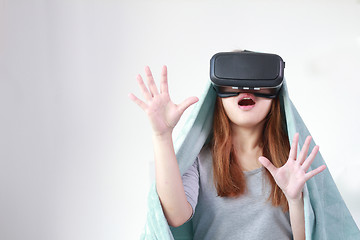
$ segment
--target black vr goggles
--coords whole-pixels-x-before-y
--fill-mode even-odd
[[[236,96],[240,93],[244,92],[253,94],[260,97],[275,98],[280,90],[283,82],[285,63],[280,56],[274,54],[253,52],[247,50],[240,52],[221,52],[214,55],[210,61],[210,77],[213,85],[219,97],[229,97]]]

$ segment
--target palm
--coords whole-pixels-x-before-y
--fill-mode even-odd
[[[147,114],[149,118],[154,134],[159,135],[170,133],[175,126],[179,120],[184,111],[191,105],[199,100],[195,97],[191,97],[187,99],[178,105],[173,103],[170,98],[168,89],[167,74],[167,69],[165,65],[162,70],[162,77],[160,85],[160,92],[155,84],[152,74],[148,66],[145,69],[148,81],[148,87],[146,87],[142,78],[139,74],[137,80],[143,95],[146,101],[146,103],[138,98],[133,94],[129,95],[131,99],[141,107]]]
[[[301,191],[306,181],[305,177],[305,173],[303,169],[301,169],[301,166],[291,159],[289,159],[286,164],[277,170],[274,176],[274,178],[277,184],[283,191],[286,196],[293,199],[298,198]]]
[[[288,161],[281,168],[276,168],[268,159],[264,157],[260,157],[259,161],[269,170],[278,186],[282,189],[287,199],[300,199],[302,190],[306,181],[315,175],[319,173],[325,169],[325,165],[323,165],[307,173],[307,172],[317,153],[319,149],[318,145],[314,147],[310,155],[306,158],[309,148],[311,137],[307,137],[303,147],[298,157],[297,158],[297,154],[298,134],[295,134],[293,142],[291,148]]]
[[[168,94],[163,94],[153,98],[152,102],[148,103],[148,107],[146,110],[154,131],[157,133],[163,133],[169,129],[174,128],[179,120],[182,113],[179,112],[179,107],[171,101]]]

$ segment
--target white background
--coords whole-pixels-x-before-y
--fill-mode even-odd
[[[358,225],[360,224],[359,128],[360,10],[360,1],[352,0],[290,1],[286,0],[218,1],[173,1],[49,0],[0,0],[0,240],[31,239],[41,240],[118,239],[138,239],[143,226],[146,212],[146,199],[150,180],[149,167],[153,159],[150,127],[144,113],[126,96],[131,92],[141,96],[135,78],[138,73],[144,74],[144,67],[149,64],[157,80],[163,63],[168,66],[170,91],[175,102],[179,102],[191,95],[200,96],[209,78],[209,60],[215,52],[242,49],[279,54],[286,62],[285,76],[287,80],[290,96],[316,141],[342,195]]]

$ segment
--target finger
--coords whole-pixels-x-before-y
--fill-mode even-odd
[[[317,144],[313,149],[312,151],[308,157],[302,165],[302,169],[306,172],[308,170],[315,158],[315,157],[319,150],[319,146]]]
[[[195,103],[199,100],[197,97],[189,97],[180,104],[178,105],[179,109],[180,112],[182,113],[190,106]]]
[[[164,65],[162,69],[162,74],[160,86],[160,92],[163,93],[168,93],[168,86],[167,71],[167,67]]]
[[[321,166],[305,174],[305,176],[306,182],[308,180],[319,173],[326,169],[326,166],[324,165]]]
[[[159,93],[154,80],[150,69],[147,65],[145,68],[145,71],[147,76],[148,84],[150,92],[152,95],[153,96],[158,95]]]
[[[270,173],[274,176],[277,170],[277,169],[266,157],[260,156],[262,157],[258,157],[260,158],[258,159],[261,164],[266,168],[268,169]]]
[[[144,97],[147,101],[150,101],[152,97],[150,93],[145,85],[145,84],[140,74],[138,74],[137,79],[139,85],[141,90]]]
[[[296,160],[297,154],[297,148],[299,136],[299,133],[295,133],[291,146],[290,152],[289,154],[289,158]]]
[[[129,96],[129,98],[139,106],[145,111],[147,107],[147,105],[141,100],[134,95],[134,94],[131,93],[127,96]]]
[[[308,136],[305,141],[300,153],[297,160],[300,163],[298,164],[303,164],[303,163],[305,160],[307,156],[310,144],[312,137],[310,136]]]

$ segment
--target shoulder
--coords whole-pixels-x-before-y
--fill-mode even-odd
[[[197,157],[198,165],[204,167],[212,167],[212,154],[211,147],[209,145],[205,145],[201,150]]]
[[[210,156],[210,159],[212,155],[211,146],[207,144],[208,145],[204,145],[204,147],[203,147],[198,155],[198,159],[200,160],[201,159],[208,159]]]

